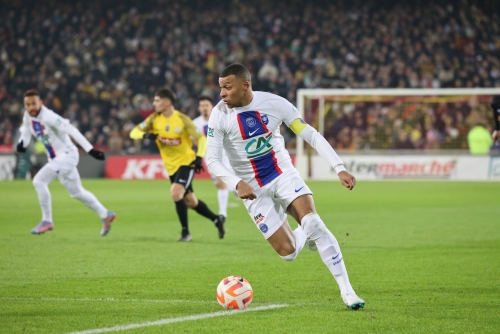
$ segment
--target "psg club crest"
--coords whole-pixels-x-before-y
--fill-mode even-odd
[[[251,117],[248,117],[246,120],[246,124],[251,128],[252,128],[256,125],[256,121],[255,118]]]
[[[268,124],[269,120],[268,121],[268,116],[266,114],[262,114],[261,117],[262,122],[266,125]]]

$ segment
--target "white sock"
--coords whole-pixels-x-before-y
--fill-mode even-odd
[[[42,220],[45,221],[52,222],[53,224],[52,218],[51,195],[48,186],[49,183],[53,181],[57,177],[57,173],[46,165],[39,170],[39,171],[35,176],[33,180],[33,184],[38,195],[39,203],[41,208],[42,214]]]
[[[71,197],[78,199],[88,207],[98,214],[101,219],[105,219],[108,215],[108,211],[99,201],[95,196],[95,195],[83,188],[79,175],[78,173],[75,177],[74,173],[70,178],[61,179],[61,182],[68,191]]]
[[[298,226],[293,232],[295,239],[295,251],[291,254],[284,256],[280,256],[286,261],[293,261],[298,255],[303,248],[305,244],[306,239],[306,235],[304,231],[301,226]]]
[[[47,184],[43,183],[38,183],[34,181],[33,184],[37,192],[40,206],[41,207],[42,215],[42,220],[45,221],[52,222],[51,195]]]
[[[218,197],[219,211],[219,215],[224,215],[222,216],[227,217],[227,212],[228,200],[229,190],[227,189],[218,189]]]
[[[348,292],[351,293],[355,293],[350,283],[339,244],[336,239],[317,214],[309,214],[304,216],[301,223],[307,237],[315,241],[319,253],[323,261],[333,275],[339,286],[341,294]]]

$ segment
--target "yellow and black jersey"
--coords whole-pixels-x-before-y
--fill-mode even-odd
[[[203,157],[206,151],[206,138],[196,127],[192,122],[190,118],[179,111],[175,110],[168,118],[161,113],[154,113],[141,123],[134,128],[129,136],[134,139],[141,139],[146,131],[157,135],[156,142],[168,174],[172,175],[178,170],[180,166],[189,166],[195,159],[196,155]],[[192,142],[191,137],[195,139],[198,143],[198,151],[196,154],[192,148]]]

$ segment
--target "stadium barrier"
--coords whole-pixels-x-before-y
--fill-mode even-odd
[[[146,155],[142,156],[107,156],[104,174],[104,178],[119,179],[168,179],[168,175],[166,171],[162,160],[159,155]],[[199,174],[195,174],[195,177],[199,179],[209,179],[210,177],[207,171],[207,167],[205,165],[205,171]]]
[[[0,157],[0,180],[13,180],[14,178],[14,171],[16,163],[16,158],[15,154],[1,154]]]
[[[479,181],[500,180],[500,156],[494,156],[437,155],[399,155],[395,156],[387,155],[343,155],[342,158],[347,170],[359,180],[432,180]],[[316,155],[311,157],[310,166],[311,166],[309,180],[337,180],[337,176],[334,170],[320,157]]]

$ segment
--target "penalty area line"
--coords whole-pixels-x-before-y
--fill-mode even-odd
[[[270,304],[272,305],[261,306],[240,311],[236,310],[223,311],[187,316],[172,318],[161,319],[156,321],[150,321],[141,323],[117,326],[112,327],[79,331],[68,333],[69,334],[95,334],[109,332],[116,332],[145,327],[166,325],[172,323],[180,322],[197,320],[209,318],[234,315],[250,312],[281,308],[290,306],[286,304]]]

